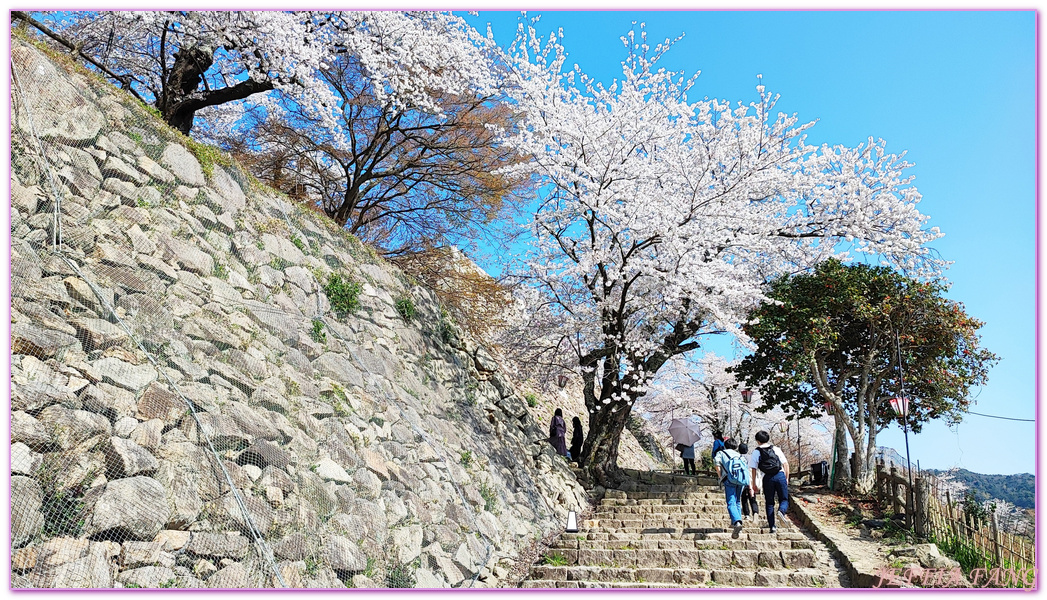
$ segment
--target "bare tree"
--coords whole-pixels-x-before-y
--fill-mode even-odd
[[[337,223],[392,257],[447,245],[462,245],[477,237],[528,184],[527,178],[504,175],[500,170],[523,160],[514,150],[500,143],[502,132],[512,127],[510,107],[489,95],[433,93],[439,111],[383,101],[363,72],[364,66],[352,56],[342,55],[321,75],[339,103],[333,110],[317,110],[315,106],[290,102],[249,113],[235,134],[223,141],[264,182],[301,200],[313,203]]]

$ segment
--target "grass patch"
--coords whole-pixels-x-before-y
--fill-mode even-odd
[[[42,533],[46,540],[55,537],[79,537],[82,532],[85,521],[83,496],[89,488],[90,482],[94,477],[93,473],[89,473],[80,484],[71,489],[59,489],[58,484],[58,473],[65,469],[54,461],[45,461],[37,471],[37,479],[42,489],[42,504],[40,510],[44,519]]]
[[[412,299],[409,297],[403,297],[395,301],[395,308],[400,315],[406,322],[410,322],[414,317],[416,313],[416,309]]]
[[[481,482],[479,488],[479,492],[485,503],[484,509],[489,512],[495,512],[494,510],[497,506],[497,494],[494,489],[488,486],[486,482]]]
[[[441,316],[438,325],[438,334],[440,338],[444,343],[451,344],[456,340],[456,334],[453,325],[452,318],[446,310],[441,310]]]
[[[537,407],[538,399],[538,395],[532,392],[528,392],[524,394],[524,398],[526,402],[529,407],[533,408]]]
[[[469,468],[472,462],[473,457],[472,452],[468,450],[461,451],[460,462],[464,468]]]
[[[183,135],[182,142],[186,147],[197,159],[204,174],[209,177],[213,176],[215,164],[225,167],[229,167],[233,165],[232,159],[226,155],[219,149],[213,146],[199,142]]]
[[[327,336],[324,330],[324,323],[319,319],[312,319],[312,329],[309,336],[316,342],[322,344],[326,344],[327,340]]]
[[[227,280],[229,275],[229,271],[225,265],[221,263],[215,262],[213,270],[213,275],[218,278],[223,280]]]
[[[280,257],[274,257],[270,262],[269,266],[275,270],[282,271],[293,264],[288,261]]]
[[[341,317],[352,313],[360,307],[359,296],[362,290],[361,284],[351,279],[343,279],[341,275],[331,273],[327,283],[324,287],[324,291],[337,315]]]
[[[541,565],[558,566],[567,566],[568,562],[565,555],[558,553],[554,553],[554,554],[542,556]]]
[[[293,245],[301,251],[306,253],[306,246],[302,239],[297,235],[292,235],[290,239]]]
[[[385,580],[386,586],[390,588],[413,588],[417,585],[414,569],[411,565],[397,565],[388,571]]]

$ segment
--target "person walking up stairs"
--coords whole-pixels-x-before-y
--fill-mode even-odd
[[[769,433],[761,430],[754,435],[755,439],[759,445],[750,456],[749,465],[752,470],[752,478],[755,483],[758,472],[762,477],[762,481],[767,519],[771,533],[776,532],[776,522],[774,504],[776,495],[779,502],[778,513],[784,521],[789,499],[788,491],[789,463],[781,450],[771,444]],[[750,486],[754,496],[756,492],[754,483]]]
[[[750,476],[747,462],[737,451],[738,445],[736,440],[730,438],[724,442],[726,448],[717,455],[716,466],[720,485],[724,488],[728,511],[733,527],[737,529],[742,526],[742,513],[740,504],[743,488],[750,486]]]
[[[655,587],[659,588],[749,586],[776,587],[843,587],[846,577],[823,544],[796,527],[771,533],[762,518],[735,529],[723,508],[724,494],[711,478],[625,470],[629,478],[616,489],[608,489],[590,517],[579,522],[579,532],[561,534],[532,568],[521,588]]]

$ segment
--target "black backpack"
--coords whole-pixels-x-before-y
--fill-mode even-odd
[[[781,471],[781,463],[774,449],[774,445],[766,448],[758,447],[757,450],[759,452],[758,469],[763,472],[766,476],[773,476]]]

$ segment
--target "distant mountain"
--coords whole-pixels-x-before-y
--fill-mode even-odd
[[[1034,475],[1025,473],[1012,475],[984,474],[976,473],[960,468],[946,470],[926,470],[942,478],[957,482],[974,491],[976,500],[980,502],[993,499],[1001,499],[1009,502],[1020,508],[1033,509],[1035,502],[1035,480]]]

